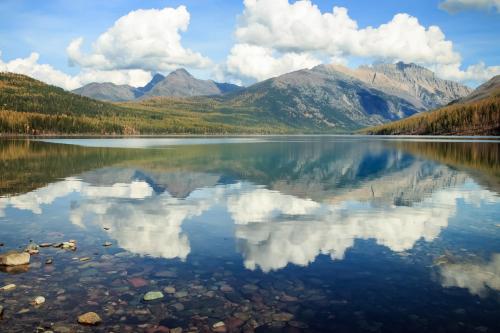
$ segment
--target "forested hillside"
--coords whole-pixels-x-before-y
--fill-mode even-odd
[[[467,98],[434,111],[422,113],[402,120],[366,129],[361,131],[361,133],[383,135],[500,135],[500,81],[498,76],[497,76],[481,86],[472,93],[471,98]]]
[[[54,134],[95,134],[110,135],[190,133],[197,134],[254,133],[286,133],[298,130],[284,125],[265,113],[249,108],[235,108],[230,111],[215,101],[204,103],[203,99],[190,101],[172,98],[168,99],[154,99],[148,102],[116,104],[99,101],[77,95],[22,75],[10,73],[0,73],[0,134],[27,134],[31,135]]]

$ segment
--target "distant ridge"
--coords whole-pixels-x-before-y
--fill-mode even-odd
[[[194,77],[186,70],[181,68],[176,70],[165,76],[159,73],[155,74],[151,81],[143,87],[136,88],[128,85],[117,85],[109,82],[105,83],[91,83],[72,91],[75,93],[84,96],[100,100],[117,102],[124,101],[131,101],[137,99],[142,99],[152,97],[192,97],[197,96],[220,95],[242,89],[242,87],[228,83],[218,83],[211,80],[201,80]]]

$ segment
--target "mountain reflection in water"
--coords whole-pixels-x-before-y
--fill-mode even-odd
[[[360,139],[310,138],[290,141],[274,138],[252,142],[174,147],[166,149],[102,148],[19,141],[0,141],[1,162],[5,172],[0,178],[0,223],[4,222],[5,237],[15,248],[16,226],[9,222],[30,215],[47,230],[54,232],[63,226],[92,240],[109,239],[130,255],[141,258],[198,262],[206,256],[234,261],[241,258],[241,269],[271,274],[295,267],[310,270],[321,276],[314,263],[329,257],[332,264],[349,258],[349,253],[386,249],[385,256],[414,257],[429,279],[433,279],[446,289],[456,287],[466,290],[471,294],[485,297],[500,290],[500,237],[498,217],[500,213],[499,180],[499,143],[365,141]],[[57,156],[57,165],[52,161]]]

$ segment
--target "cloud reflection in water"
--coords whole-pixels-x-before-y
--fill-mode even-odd
[[[488,290],[500,291],[500,254],[496,253],[492,257],[490,262],[486,263],[447,263],[441,266],[440,269],[441,283],[443,287],[456,287],[468,289],[471,294],[476,295],[483,296],[487,294]]]
[[[355,195],[342,195],[343,200],[327,200],[319,202],[271,190],[246,182],[209,186],[192,191],[184,198],[176,198],[167,191],[158,193],[145,181],[131,179],[127,184],[124,179],[106,186],[95,186],[75,178],[69,178],[26,194],[0,199],[0,206],[4,209],[9,206],[42,215],[44,206],[52,203],[57,199],[76,193],[80,196],[71,207],[68,218],[74,225],[83,228],[90,224],[111,228],[108,235],[117,241],[119,246],[135,254],[169,259],[174,258],[185,260],[191,251],[188,234],[183,232],[182,227],[184,222],[194,217],[201,217],[217,205],[223,206],[235,223],[235,236],[238,248],[244,258],[245,267],[252,270],[259,268],[265,272],[281,269],[289,264],[305,266],[313,262],[319,254],[329,255],[333,260],[344,259],[347,250],[353,246],[356,239],[369,239],[396,252],[409,250],[421,239],[430,242],[438,237],[442,229],[447,227],[449,219],[456,214],[458,200],[479,206],[485,202],[500,202],[495,193],[482,189],[471,181],[445,188],[436,189],[429,195],[424,195],[410,205],[396,205],[393,200],[381,201],[364,197],[357,201]],[[401,183],[394,183],[397,188],[395,195],[400,192]],[[387,182],[383,185],[389,193],[391,184]],[[413,190],[420,185],[412,182]],[[348,191],[358,192],[359,188]]]

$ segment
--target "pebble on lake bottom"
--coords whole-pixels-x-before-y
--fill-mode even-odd
[[[46,302],[45,297],[42,296],[38,296],[34,299],[33,304],[37,306],[41,305]]]
[[[214,332],[223,333],[227,331],[226,327],[224,322],[221,321],[214,324],[213,324],[212,328]]]
[[[143,298],[145,302],[146,301],[152,301],[158,299],[160,299],[164,297],[163,293],[160,291],[150,291],[145,294]]]
[[[78,317],[78,323],[84,325],[97,325],[102,322],[102,320],[98,314],[94,312],[88,312],[84,314],[83,314]]]
[[[6,285],[0,288],[1,291],[8,291],[12,290],[16,288],[16,285],[14,284],[9,284],[7,285]]]

